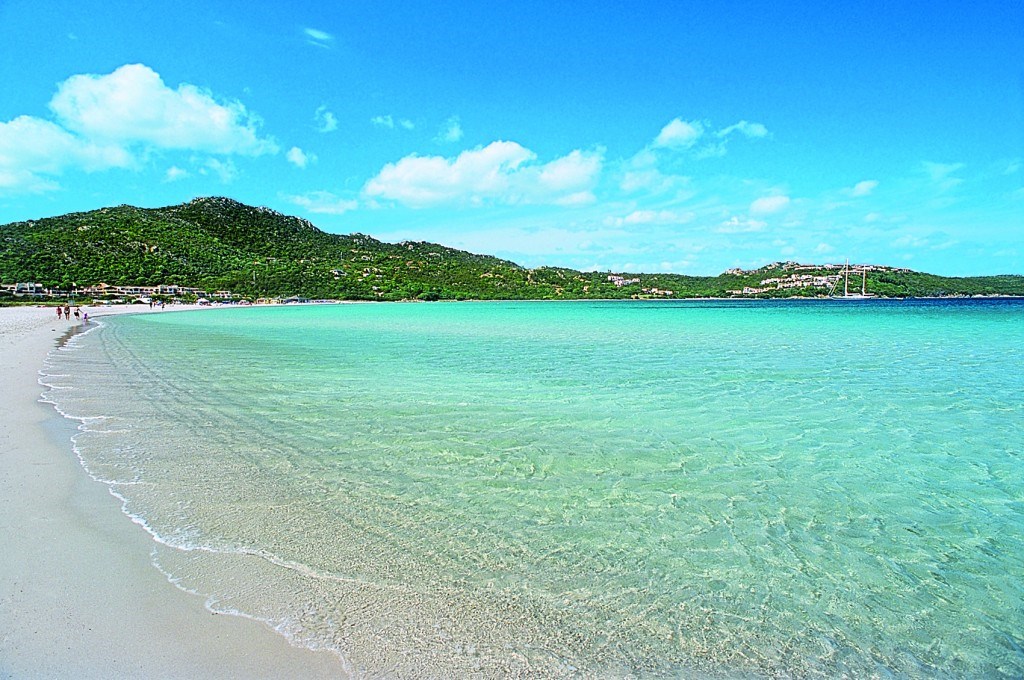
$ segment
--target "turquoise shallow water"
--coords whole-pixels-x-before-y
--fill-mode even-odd
[[[211,609],[263,619],[300,644],[333,649],[357,672],[393,676],[878,676],[1019,677],[1024,675],[1024,305],[1019,301],[691,302],[372,304],[149,314],[111,319],[50,357],[49,395],[61,411],[84,422],[75,446],[88,471],[124,499],[125,510],[155,536],[154,563],[182,587],[206,595]]]

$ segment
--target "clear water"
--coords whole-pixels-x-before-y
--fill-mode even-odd
[[[263,619],[299,644],[334,650],[359,674],[394,676],[1022,677],[1024,670],[1024,301],[815,302],[741,302],[486,303],[350,305],[151,314],[111,319],[50,357],[50,397],[67,416],[84,420],[75,446],[88,471],[124,499],[125,511],[153,533],[155,564],[182,587],[208,596],[211,609]]]

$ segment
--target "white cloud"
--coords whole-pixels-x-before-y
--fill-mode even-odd
[[[334,36],[322,30],[311,28],[305,28],[304,33],[307,37],[307,43],[324,48],[330,48],[334,41]]]
[[[603,223],[607,226],[620,227],[634,225],[652,225],[681,224],[692,221],[695,217],[694,213],[668,210],[655,210],[639,209],[621,217],[606,217]]]
[[[410,155],[395,163],[385,165],[378,175],[367,182],[363,192],[370,196],[393,200],[409,205],[420,206],[459,200],[498,196],[509,189],[510,178],[523,163],[535,159],[535,154],[514,142],[497,141],[485,147],[463,152],[456,158],[451,160],[438,156],[425,157]]]
[[[934,251],[941,250],[945,250],[958,245],[959,242],[955,240],[948,234],[944,232],[938,231],[925,234],[905,234],[895,239],[891,242],[891,246],[895,248],[908,248],[916,250],[929,250]]]
[[[590,187],[601,169],[602,157],[600,153],[585,153],[579,150],[574,150],[569,154],[548,163],[540,167],[537,179],[539,184],[554,192],[568,192]]]
[[[7,193],[15,193],[24,194],[41,193],[59,189],[59,184],[33,173],[17,168],[8,168],[0,167],[0,195]]]
[[[171,166],[166,171],[164,177],[164,182],[172,182],[184,179],[190,176],[190,173],[186,170],[176,166]]]
[[[379,115],[372,118],[370,122],[376,126],[390,129],[394,129],[396,125],[406,130],[413,130],[416,126],[411,120],[405,119],[401,119],[396,122],[394,118],[390,115]],[[457,139],[453,139],[448,141],[457,141]],[[460,134],[461,137],[461,129]]]
[[[237,168],[231,160],[222,160],[214,158],[209,158],[198,172],[203,175],[216,174],[224,184],[230,183],[237,177],[238,173]]]
[[[453,116],[448,119],[436,138],[435,141],[439,142],[452,143],[457,142],[463,138],[463,131],[461,127],[459,116]]]
[[[341,198],[332,193],[324,191],[315,191],[300,195],[286,195],[284,199],[313,213],[338,215],[357,209],[359,203],[355,200]]]
[[[727,151],[726,142],[723,140],[716,143],[705,145],[695,152],[695,157],[700,159],[720,157],[725,156]]]
[[[751,214],[758,215],[773,214],[781,211],[787,207],[790,202],[790,197],[783,195],[772,195],[759,198],[753,201],[750,206],[749,210]]]
[[[306,168],[309,163],[316,161],[316,156],[313,154],[307,154],[298,147],[292,147],[286,154],[286,160],[301,169]]]
[[[822,242],[817,245],[814,249],[814,253],[818,255],[822,255],[831,253],[835,251],[834,247],[828,244]]]
[[[663,173],[658,168],[659,157],[650,147],[645,147],[626,162],[622,167],[621,174],[618,180],[619,188],[623,191],[629,193],[645,192],[651,194],[675,194],[677,198],[681,199],[693,196],[690,187],[692,181],[690,177],[681,175]]]
[[[443,204],[481,205],[485,203],[515,203],[575,205],[592,202],[594,198],[592,190],[602,169],[603,156],[601,151],[590,152],[576,151],[546,164],[535,164],[536,154],[514,142],[496,141],[486,146],[465,151],[454,158],[411,155],[386,166],[364,186],[363,193],[370,198],[394,201],[413,207],[424,207]]]
[[[314,116],[318,131],[324,133],[334,132],[338,127],[338,123],[334,114],[328,110],[326,106],[322,105],[316,109]]]
[[[186,149],[217,154],[258,155],[277,152],[277,147],[272,139],[259,137],[258,130],[260,121],[239,102],[217,103],[209,92],[190,84],[182,84],[175,90],[168,88],[156,72],[142,64],[124,65],[108,75],[85,74],[73,76],[61,83],[49,105],[63,127],[88,139],[127,146],[141,144],[160,149]]]
[[[751,218],[742,218],[737,216],[733,216],[721,223],[714,231],[721,234],[727,234],[750,233],[763,231],[767,225],[764,221]]]
[[[51,122],[28,116],[21,116],[7,123],[0,123],[0,168],[16,168],[32,173],[60,174],[68,166],[77,166],[89,171],[103,170],[115,167],[130,167],[133,163],[132,157],[119,145],[106,142],[95,143],[72,134],[63,128]]]
[[[939,163],[924,161],[922,164],[922,169],[936,187],[943,191],[951,189],[962,183],[963,179],[951,176],[956,172],[965,167],[963,163]]]
[[[849,191],[850,196],[858,197],[867,196],[878,186],[879,182],[875,180],[866,180],[856,183]]]
[[[96,143],[72,134],[54,123],[29,116],[21,116],[7,123],[0,122],[0,188],[13,193],[35,193],[57,189],[59,185],[44,176],[62,175],[67,169],[78,168],[90,172],[105,170],[112,168],[128,168],[133,166],[134,160],[128,152],[118,145],[106,142]]]
[[[687,122],[680,118],[676,118],[663,127],[649,148],[662,148],[678,150],[692,149],[701,141],[701,146],[694,151],[697,158],[705,158],[720,157],[726,155],[726,146],[728,138],[737,133],[749,138],[762,138],[770,135],[767,129],[762,123],[754,123],[743,120],[715,132],[709,140],[707,134],[708,123],[697,120]]]
[[[737,123],[722,129],[717,134],[718,137],[727,137],[733,133],[738,132],[749,138],[762,138],[768,136],[768,130],[762,123],[752,123],[745,120],[742,120]]]
[[[704,132],[704,125],[699,121],[686,122],[676,118],[664,126],[654,141],[653,146],[657,148],[683,149],[692,147]]]
[[[189,151],[207,155],[240,155],[255,156],[278,153],[274,139],[259,135],[260,121],[239,102],[219,102],[207,91],[190,84],[182,84],[176,89],[168,88],[156,72],[143,64],[129,64],[104,75],[89,74],[75,75],[59,84],[49,106],[55,117],[55,121],[23,116],[0,125],[0,182],[8,191],[42,191],[57,188],[57,184],[43,175],[60,175],[71,168],[91,172],[116,168],[138,169],[154,151]],[[228,181],[238,173],[233,163],[222,161],[207,161],[200,172],[213,172]],[[181,174],[171,171],[164,180],[176,179]]]

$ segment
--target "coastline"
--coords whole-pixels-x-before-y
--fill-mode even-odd
[[[5,387],[0,405],[0,541],[5,546],[0,561],[0,678],[49,677],[151,677],[155,678],[216,677],[286,677],[329,678],[347,677],[340,659],[332,654],[295,647],[264,624],[236,616],[215,615],[205,608],[203,598],[180,591],[151,564],[152,541],[142,528],[130,521],[106,487],[88,476],[75,457],[69,440],[75,426],[40,399],[39,369],[62,336],[81,323],[55,319],[53,307],[0,308],[0,374]],[[90,307],[93,318],[113,313],[149,313],[138,308],[102,309]]]

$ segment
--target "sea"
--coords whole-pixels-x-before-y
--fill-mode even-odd
[[[78,425],[72,448],[89,475],[108,486],[129,517],[153,536],[152,563],[177,587],[204,596],[208,610],[261,620],[297,645],[330,650],[357,677],[812,678],[1019,678],[1024,676],[1024,300],[684,301],[373,303],[146,313],[105,318],[52,352],[44,371],[45,399]]]

